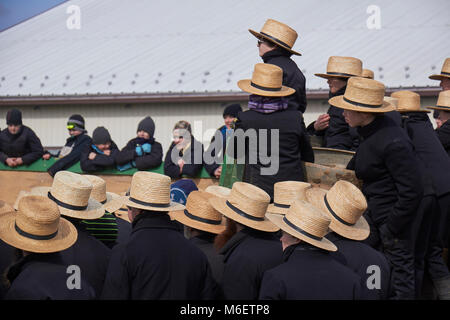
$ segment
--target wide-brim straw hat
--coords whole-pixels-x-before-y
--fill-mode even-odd
[[[0,201],[0,214],[7,213],[5,212],[10,212],[14,211],[14,208],[10,206],[10,205],[5,202],[1,200]]]
[[[246,92],[262,96],[273,97],[279,97],[288,96],[295,93],[295,89],[282,85],[283,77],[283,70],[279,67],[272,64],[259,63],[254,66],[254,71],[252,75],[252,79],[246,79],[238,81],[237,85],[241,89]]]
[[[270,196],[265,191],[260,188],[245,182],[234,182],[229,198],[214,197],[209,200],[210,204],[218,211],[228,218],[248,227],[258,230],[269,232],[275,232],[279,230],[279,228],[266,218],[265,215],[268,206],[270,202]]]
[[[337,251],[337,247],[330,241],[324,237],[327,233],[330,222],[330,218],[320,210],[308,202],[301,200],[296,200],[291,205],[286,215],[282,215],[267,213],[267,218],[284,231],[291,235],[316,247],[329,251]]]
[[[438,100],[436,106],[430,106],[426,108],[430,109],[439,110],[450,112],[450,90],[445,90],[447,91],[442,91],[439,93]]]
[[[398,102],[396,107],[397,111],[401,113],[410,112],[424,112],[429,113],[432,111],[426,110],[421,108],[420,97],[420,95],[414,92],[406,90],[392,92],[391,97],[396,98]]]
[[[378,81],[360,77],[351,77],[348,81],[344,95],[336,96],[328,100],[329,104],[342,109],[370,113],[383,113],[393,111],[395,110],[394,106],[390,103],[384,100],[385,88],[384,84]]]
[[[106,181],[98,176],[90,175],[82,175],[89,179],[93,185],[93,188],[91,192],[91,198],[92,198],[100,202],[105,210],[110,213],[113,213],[118,210],[123,206],[123,198],[117,194],[110,192],[106,192]]]
[[[367,78],[370,79],[374,79],[374,72],[372,70],[368,69],[363,69],[362,72],[361,77]]]
[[[105,210],[100,202],[90,197],[93,186],[89,179],[81,175],[67,171],[60,171],[55,174],[52,187],[36,187],[31,189],[30,194],[35,195],[47,196],[52,200],[56,202],[62,215],[78,219],[88,220],[92,220],[100,218],[105,214]]]
[[[130,196],[126,197],[124,204],[129,207],[153,211],[172,211],[183,210],[186,206],[170,200],[170,192],[171,180],[168,176],[156,173],[143,171],[138,171],[133,175],[131,183]]]
[[[132,223],[131,222],[128,216],[128,208],[126,206],[122,206],[122,207],[115,211],[114,214],[117,217],[130,223]],[[123,199],[124,201],[127,199]]]
[[[189,195],[187,201],[185,210],[171,211],[169,214],[172,219],[176,220],[186,226],[211,233],[218,234],[222,232],[226,229],[225,221],[222,217],[221,213],[214,209],[214,207],[209,203],[209,199],[215,196],[207,192],[201,191],[192,191]]]
[[[267,212],[270,213],[281,214],[285,214],[289,208],[292,202],[296,200],[306,200],[306,193],[307,189],[311,188],[311,184],[309,183],[297,181],[282,181],[274,184],[274,202],[268,206]]]
[[[335,56],[331,56],[328,60],[326,73],[316,73],[315,75],[319,77],[327,79],[336,78],[348,78],[356,76],[361,76],[362,72],[362,62],[360,59],[352,57]]]
[[[13,208],[14,210],[18,210],[18,205],[21,199],[22,198],[27,195],[30,195],[30,192],[23,190],[21,190],[17,196],[14,205],[13,203]]]
[[[446,58],[446,60],[445,60],[440,74],[436,74],[429,76],[429,79],[436,80],[441,80],[450,78],[450,58]]]
[[[301,56],[301,53],[297,52],[292,49],[298,36],[297,32],[293,29],[287,25],[278,21],[271,19],[267,19],[260,32],[257,32],[249,28],[249,32],[257,38],[260,39],[264,39],[277,45],[285,49],[295,55]]]
[[[204,191],[214,195],[215,196],[219,197],[226,198],[230,195],[231,191],[231,189],[226,187],[215,185],[209,185]]]
[[[307,195],[308,202],[320,209],[329,214],[331,221],[329,228],[344,237],[355,240],[364,240],[370,235],[370,228],[366,219],[362,216],[367,208],[367,202],[361,191],[355,186],[349,182],[342,180],[335,183],[331,189],[327,191],[319,188],[312,188]]]
[[[384,101],[390,103],[395,110],[397,110],[398,103],[398,99],[393,97],[387,96],[385,96],[384,99]]]
[[[0,214],[0,237],[3,241],[16,248],[31,252],[44,253],[58,252],[66,249],[72,246],[77,240],[77,230],[70,222],[61,217],[57,205],[48,198],[39,196],[28,195],[23,197],[19,202],[19,208],[17,212],[16,211]]]

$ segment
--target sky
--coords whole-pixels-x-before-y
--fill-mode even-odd
[[[8,28],[28,19],[49,9],[55,6],[67,1],[68,0],[0,0],[0,32]]]

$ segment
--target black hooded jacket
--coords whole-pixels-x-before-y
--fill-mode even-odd
[[[110,148],[111,152],[109,156],[102,154],[98,153],[98,151],[93,148],[92,144],[86,145],[85,149],[81,152],[80,165],[81,169],[86,172],[95,172],[103,170],[109,168],[113,168],[115,164],[115,159],[119,151],[117,146],[112,140]],[[89,154],[92,152],[96,153],[96,157],[92,160],[89,159]]]
[[[11,134],[7,128],[1,131],[0,136],[0,161],[6,164],[6,159],[12,157],[14,158],[21,157],[24,165],[28,165],[39,159],[43,155],[44,151],[40,139],[36,135],[33,130],[26,126],[22,125],[17,134]]]
[[[441,127],[437,129],[436,130],[437,135],[442,145],[449,156],[450,156],[450,120],[449,120],[444,123],[443,123]]]
[[[149,154],[145,154],[141,156],[138,155],[135,150],[140,138],[132,138],[127,144],[115,157],[116,163],[119,165],[124,165],[135,160],[136,168],[140,170],[146,170],[150,169],[155,168],[161,165],[163,153],[161,144],[153,139],[150,139],[151,148],[151,152]]]

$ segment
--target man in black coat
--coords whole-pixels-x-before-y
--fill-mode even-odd
[[[130,196],[126,202],[129,209],[128,214],[132,223],[132,231],[129,241],[125,244],[119,244],[113,250],[102,295],[102,299],[128,299],[139,300],[172,299],[185,300],[216,299],[218,291],[217,285],[212,277],[211,270],[207,259],[201,250],[184,238],[177,225],[171,220],[167,212],[172,211],[183,210],[184,206],[170,201],[170,177],[150,172],[140,171],[133,175],[131,185]]]
[[[6,118],[8,128],[4,129],[0,134],[0,161],[5,164],[11,167],[15,167],[19,165],[28,165],[39,159],[44,152],[41,142],[32,129],[22,124],[22,113],[17,109],[13,109],[8,111]]]
[[[161,144],[154,139],[155,124],[153,120],[149,115],[139,122],[137,130],[137,137],[130,140],[127,144],[115,157],[119,170],[123,171],[130,168],[135,167],[139,170],[146,170],[158,167],[162,162],[163,153]]]
[[[435,107],[429,107],[430,109],[439,110],[439,118],[441,121],[441,126],[435,130],[441,143],[450,157],[450,121],[448,121],[450,118],[450,90],[446,90],[439,93],[438,101]]]
[[[70,137],[66,141],[65,146],[59,151],[58,156],[59,160],[54,163],[47,171],[53,177],[58,171],[65,170],[69,168],[80,160],[81,154],[84,149],[88,146],[92,144],[92,139],[86,134],[84,118],[81,115],[75,114],[70,116],[67,123],[67,127]],[[43,155],[43,159],[48,160],[51,156],[48,152]]]
[[[296,89],[294,93],[288,97],[288,109],[302,112],[303,114],[306,110],[307,103],[306,96],[306,81],[305,77],[297,65],[291,58],[292,55],[302,55],[292,49],[298,36],[296,31],[285,24],[272,19],[268,19],[259,33],[250,29],[249,30],[258,40],[258,44],[259,54],[265,63],[273,64],[279,67],[283,70],[283,79],[282,84],[291,88]]]
[[[98,127],[93,131],[92,140],[92,144],[85,147],[81,154],[80,162],[80,166],[83,171],[88,172],[95,172],[103,170],[109,168],[114,168],[115,162],[115,158],[119,152],[117,145],[112,140],[109,133],[107,129],[103,127]]]

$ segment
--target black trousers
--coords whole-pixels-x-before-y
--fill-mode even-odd
[[[439,207],[440,209],[440,221],[439,223],[441,227],[439,231],[441,238],[442,247],[445,248],[450,248],[450,235],[449,237],[450,231],[450,193],[446,193],[448,194],[443,195],[438,198]],[[450,267],[450,260],[449,258],[448,264]]]

